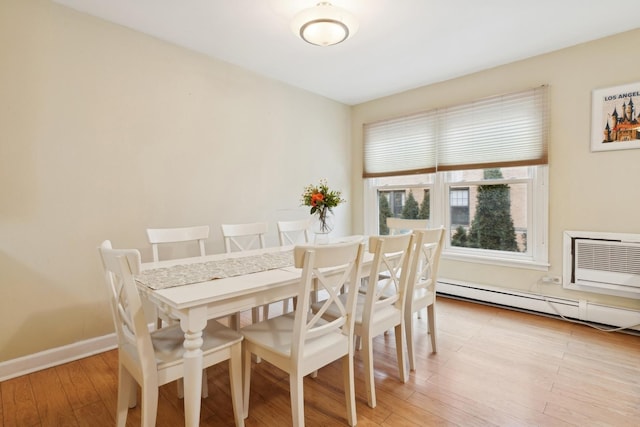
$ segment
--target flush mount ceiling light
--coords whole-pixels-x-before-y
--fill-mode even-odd
[[[305,41],[311,44],[322,46],[328,46],[337,44],[352,36],[358,30],[358,24],[354,17],[350,13],[343,9],[334,6],[327,2],[320,2],[315,7],[303,10],[295,16],[292,25],[293,32]]]

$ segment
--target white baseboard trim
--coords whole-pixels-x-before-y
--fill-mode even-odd
[[[441,278],[437,283],[436,290],[440,295],[457,297],[470,300],[543,314],[567,318],[589,323],[593,323],[631,330],[640,331],[640,311],[617,307],[607,306],[583,300],[578,300],[554,297],[502,288]]]
[[[107,335],[86,340],[60,347],[6,361],[0,363],[0,382],[44,369],[81,359],[89,356],[113,349],[117,347],[117,342],[115,332]]]

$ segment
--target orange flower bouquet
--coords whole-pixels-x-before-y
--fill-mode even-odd
[[[320,231],[324,233],[331,231],[331,228],[327,221],[327,214],[333,212],[332,209],[341,203],[346,202],[341,196],[341,191],[330,190],[326,179],[321,179],[319,185],[310,185],[306,186],[302,195],[302,205],[311,207],[310,214],[312,215],[317,214],[320,225]]]

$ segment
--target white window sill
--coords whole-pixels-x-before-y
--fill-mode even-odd
[[[543,271],[548,271],[549,267],[548,262],[535,261],[530,259],[514,258],[495,256],[483,256],[472,254],[468,254],[449,252],[445,250],[441,254],[442,259],[490,265],[509,267]]]

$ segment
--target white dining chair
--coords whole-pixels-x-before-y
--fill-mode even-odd
[[[234,224],[222,224],[221,227],[225,245],[226,252],[229,253],[236,251],[245,251],[253,249],[266,247],[265,240],[265,236],[268,231],[268,224],[265,222],[258,222],[254,223]]]
[[[288,246],[298,244],[307,244],[311,243],[311,218],[306,219],[285,221],[278,221],[277,224],[280,246]],[[283,300],[283,313],[289,312],[289,299]]]
[[[199,255],[202,256],[206,255],[205,246],[205,240],[209,238],[210,230],[210,226],[203,226],[182,227],[174,228],[146,228],[148,240],[152,247],[153,261],[160,261],[159,252],[159,246],[165,244],[169,244],[193,242],[197,243],[199,248]]]
[[[406,336],[410,370],[415,370],[415,360],[413,322],[413,314],[425,308],[427,312],[428,331],[430,335],[432,352],[437,353],[437,332],[435,307],[436,297],[436,285],[439,262],[444,240],[444,227],[434,229],[418,230],[413,231],[415,245],[408,280],[406,296],[405,318]]]
[[[373,409],[376,405],[373,359],[373,338],[392,328],[395,330],[396,352],[400,380],[404,384],[408,378],[405,356],[405,322],[404,313],[406,300],[405,295],[413,244],[413,234],[408,234],[393,236],[370,236],[368,251],[374,255],[371,267],[365,293],[358,292],[359,287],[355,287],[357,295],[356,303],[354,335],[360,337],[362,344],[362,354],[365,373],[365,384],[367,395],[368,405]],[[323,317],[329,320],[336,318],[339,314],[338,305],[332,305],[324,312]],[[321,313],[320,309],[322,301],[311,306],[314,313]],[[338,297],[344,302],[346,295]],[[370,280],[376,276],[380,280]]]
[[[206,256],[205,245],[205,240],[209,238],[210,230],[210,226],[193,226],[191,227],[165,228],[147,228],[146,233],[152,248],[153,261],[157,263],[160,259],[159,254],[159,245],[165,246],[169,244],[184,243],[192,242],[197,243],[199,250],[199,256]],[[162,327],[162,322],[171,323],[175,323],[176,319],[172,317],[160,310],[154,305],[156,311],[157,325],[158,328]]]
[[[286,221],[278,221],[277,225],[279,236],[279,241],[281,246],[311,243],[311,218],[306,219]]]
[[[224,239],[225,249],[226,253],[230,253],[239,251],[241,252],[266,247],[265,236],[268,230],[268,224],[265,222],[257,222],[255,223],[229,224],[221,224],[221,228]],[[252,308],[252,323],[259,321],[259,307]],[[269,305],[263,305],[263,317],[268,319],[269,309]],[[239,320],[240,314],[236,313],[237,319],[235,322],[239,329]]]
[[[129,407],[136,406],[136,382],[141,388],[141,425],[147,427],[155,426],[156,422],[159,390],[160,386],[183,377],[184,334],[179,325],[175,324],[150,332],[147,326],[146,319],[134,277],[140,273],[140,254],[136,249],[122,250],[112,249],[110,241],[104,241],[98,249],[102,262],[118,342],[119,370],[116,425],[121,427],[125,426]],[[232,403],[236,426],[244,426],[242,395],[241,347],[242,335],[216,322],[208,322],[202,336],[203,368],[228,360]]]
[[[337,360],[341,360],[342,364],[348,423],[351,427],[357,423],[355,400],[353,339],[354,327],[354,313],[357,289],[352,286],[346,298],[340,298],[340,289],[347,283],[358,283],[364,249],[364,243],[352,242],[331,245],[313,246],[297,246],[294,250],[295,267],[303,269],[295,311],[242,328],[245,339],[243,343],[245,417],[249,414],[251,372],[251,353],[289,374],[290,391],[293,426],[304,426],[304,396],[303,377]],[[328,294],[328,299],[318,307],[317,315],[310,315],[310,292],[315,283]],[[321,317],[329,306],[335,306],[336,315],[330,322]]]
[[[421,229],[427,229],[429,221],[428,219],[406,219],[402,218],[388,217],[386,220],[386,224],[389,229],[389,234],[392,235],[410,233],[414,230]]]

